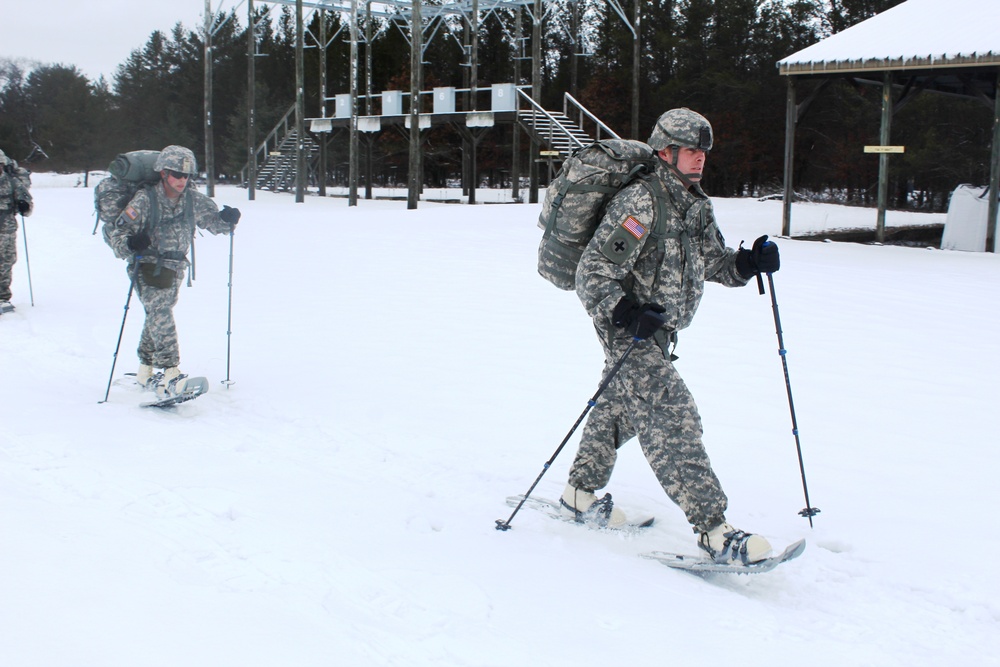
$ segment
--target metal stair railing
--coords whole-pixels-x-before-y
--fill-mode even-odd
[[[569,93],[563,93],[563,112],[551,112],[544,109],[523,90],[517,89],[519,99],[527,103],[528,109],[518,109],[518,118],[522,125],[539,141],[558,151],[561,158],[565,159],[579,148],[604,138],[621,138],[618,134],[585,107]],[[593,132],[587,130],[588,125],[593,127]]]
[[[274,191],[288,191],[294,186],[297,167],[297,160],[295,154],[298,138],[296,130],[292,129],[285,135],[275,151],[268,152],[267,160],[258,173],[255,186],[262,189],[270,189]],[[318,158],[319,146],[312,138],[307,135],[302,142],[307,154],[307,175],[311,177],[315,171]]]
[[[618,139],[622,138],[585,107],[569,93],[564,93],[563,102],[563,112],[569,119],[571,110],[578,114],[579,120],[577,124],[581,131],[586,131],[584,128],[584,121],[588,120],[594,124],[595,128],[594,141],[600,141],[602,132],[611,138]]]
[[[295,105],[293,104],[282,118],[278,122],[260,145],[254,150],[254,159],[258,165],[258,178],[266,163],[268,157],[272,151],[272,147],[276,151],[280,143],[288,133],[289,125],[289,118],[295,113]],[[248,162],[241,171],[241,182],[247,185],[249,166]]]
[[[527,103],[528,109],[518,110],[518,118],[526,123],[526,128],[539,140],[545,143],[552,148],[559,151],[562,157],[566,157],[576,150],[586,144],[575,131],[568,126],[570,120],[563,114],[559,114],[562,118],[544,109],[524,91],[518,88],[518,99]]]
[[[289,149],[294,152],[297,139],[293,118],[295,114],[294,103],[285,113],[264,140],[254,151],[254,160],[257,164],[257,181],[254,186],[260,188],[268,187],[275,190],[288,189],[294,184],[295,160],[288,155]],[[320,149],[312,139],[306,134],[305,145],[311,160]],[[246,163],[240,171],[240,182],[246,185],[249,178],[250,164]],[[291,169],[291,178],[287,173]]]

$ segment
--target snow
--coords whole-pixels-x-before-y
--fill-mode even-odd
[[[876,59],[947,58],[993,55],[1000,56],[1000,35],[995,27],[1000,23],[1000,2],[992,0],[907,0],[900,4],[791,55],[779,61],[778,65]]]
[[[656,483],[635,442],[625,446],[608,490],[626,511],[659,517],[654,528],[630,538],[575,527],[523,509],[504,533],[494,523],[511,515],[504,498],[527,490],[597,388],[602,354],[578,299],[551,287],[535,274],[538,204],[464,206],[427,203],[410,212],[403,202],[294,197],[218,186],[216,199],[244,211],[233,245],[231,337],[227,333],[230,239],[208,235],[197,240],[197,279],[177,305],[184,371],[209,377],[211,392],[170,412],[138,408],[144,394],[117,382],[103,400],[129,289],[123,266],[93,231],[92,193],[69,177],[35,176],[36,213],[27,221],[34,306],[30,304],[24,256],[15,268],[15,313],[0,318],[0,629],[0,664],[22,667],[423,666],[487,667],[731,663],[742,665],[998,665],[998,532],[990,528],[997,501],[996,395],[1000,260],[995,254],[779,239],[784,267],[774,277],[812,504],[821,509],[813,529],[796,513],[805,506],[769,296],[710,284],[694,325],[681,334],[678,366],[700,403],[710,455],[730,498],[730,520],[781,545],[805,537],[805,555],[767,575],[698,577],[637,557],[647,550],[696,552],[690,528]],[[780,231],[780,202],[717,200],[720,222],[730,245]],[[874,210],[796,203],[794,224],[820,229],[874,225]],[[134,299],[127,314],[115,376],[133,370],[142,309]],[[543,477],[535,493],[553,498],[561,491],[576,444],[575,437]],[[888,212],[888,224],[941,223],[944,217]]]

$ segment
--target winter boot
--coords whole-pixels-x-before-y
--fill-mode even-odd
[[[627,523],[627,519],[623,511],[615,507],[610,494],[605,494],[603,498],[598,499],[594,493],[576,488],[568,483],[560,500],[563,513],[574,518],[577,522],[596,525],[600,527],[615,528],[621,528]]]
[[[16,309],[14,307],[9,301],[3,300],[5,301],[0,301],[0,314],[12,312]]]
[[[151,365],[145,364],[140,364],[136,376],[136,381],[139,386],[146,389],[149,386],[154,374],[154,369]]]
[[[764,537],[735,529],[729,524],[725,522],[708,531],[700,533],[699,546],[709,554],[715,562],[726,564],[734,563],[751,564],[768,558],[772,553],[771,545]]]
[[[175,366],[164,369],[162,376],[157,383],[156,390],[158,397],[163,398],[173,397],[183,393],[188,376],[180,372],[179,368]]]

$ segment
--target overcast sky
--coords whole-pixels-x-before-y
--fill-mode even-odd
[[[26,0],[3,0],[8,16],[18,17],[4,19],[0,48],[0,57],[50,64],[74,65],[88,78],[95,80],[103,74],[110,84],[116,68],[126,60],[132,51],[143,47],[154,30],[168,33],[178,21],[187,29],[196,30],[201,27],[206,0],[175,0],[168,2],[141,0],[48,0],[35,5]],[[238,0],[211,0],[212,11],[229,11],[240,4]],[[246,12],[245,3],[238,11]]]

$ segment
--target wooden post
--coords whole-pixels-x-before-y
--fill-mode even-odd
[[[472,147],[467,127],[457,127],[461,142],[461,168],[460,179],[462,196],[469,196],[471,178],[470,165],[470,156]],[[471,65],[472,54],[471,41],[471,16],[467,17],[463,15],[463,35],[462,39],[463,53],[467,54]],[[464,67],[462,73],[463,88],[470,90],[465,94],[464,99],[464,110],[468,111],[472,109],[471,103],[471,67]]]
[[[303,0],[296,0],[296,34],[295,57],[296,83],[295,105],[296,113],[296,170],[295,203],[304,203],[305,178],[306,165],[303,147],[304,133],[304,63],[303,44],[304,38],[303,15]]]
[[[579,0],[570,0],[570,28],[572,35],[571,43],[573,48],[570,59],[570,93],[575,99],[579,99],[578,83],[579,57],[583,47],[580,20]]]
[[[515,86],[514,97],[515,119],[512,125],[512,162],[511,169],[512,191],[512,199],[516,201],[520,200],[520,168],[521,162],[520,137],[521,133],[517,117],[517,110],[520,105],[517,87],[521,85],[521,58],[523,43],[523,20],[522,7],[518,6],[515,10],[515,33],[514,74],[513,79]]]
[[[632,114],[631,119],[633,139],[639,140],[641,136],[641,130],[639,126],[640,90],[641,37],[641,0],[634,0],[634,16],[632,90]]]
[[[327,74],[327,37],[326,33],[327,23],[326,9],[320,9],[319,16],[320,23],[319,30],[320,34],[318,42],[319,54],[320,117],[326,119],[328,85]],[[320,134],[320,146],[318,184],[318,194],[322,197],[326,196],[326,185],[328,169],[328,147],[327,134]]]
[[[478,72],[477,65],[478,53],[479,9],[478,0],[472,0],[471,15],[471,36],[470,71],[471,111],[477,111],[477,102]],[[469,171],[469,185],[468,204],[476,204],[476,193],[478,181],[477,162],[477,150],[478,140],[473,137],[470,148]]]
[[[793,181],[794,167],[794,150],[795,134],[797,123],[797,113],[795,79],[791,76],[787,76],[786,116],[785,146],[784,167],[784,179],[782,225],[782,236],[791,236],[791,211],[794,194]]]
[[[996,253],[998,249],[997,244],[998,222],[998,189],[1000,189],[1000,71],[998,71],[994,92],[994,124],[991,151],[991,160],[990,181],[987,223],[986,251]]]
[[[257,173],[256,156],[255,109],[255,57],[256,53],[255,38],[254,7],[254,0],[248,0],[248,32],[247,47],[248,58],[247,131],[248,199],[254,202]]]
[[[359,107],[358,102],[358,9],[357,0],[351,0],[350,53],[350,62],[349,66],[351,102],[349,160],[349,185],[348,206],[357,206],[358,200],[358,175],[359,167],[358,118]]]
[[[542,34],[542,24],[544,13],[543,0],[534,0],[532,40],[532,99],[541,106],[541,68],[542,50],[541,46]],[[539,175],[538,159],[539,155],[539,142],[532,136],[529,157],[529,203],[538,203]]]
[[[880,153],[879,160],[878,207],[876,226],[876,241],[880,243],[884,242],[885,236],[885,218],[888,196],[888,167],[889,153]],[[892,104],[892,76],[890,72],[886,71],[883,75],[881,126],[880,133],[880,146],[889,146],[891,132]]]
[[[205,149],[206,193],[209,197],[214,197],[214,149],[212,119],[212,108],[213,104],[212,87],[213,54],[212,41],[212,32],[213,14],[211,8],[211,0],[205,0],[204,49],[204,129]]]
[[[421,0],[413,0],[412,4],[411,25],[411,83],[410,116],[409,165],[408,182],[408,209],[416,209],[418,205],[421,182],[421,149],[419,121],[420,95],[420,74],[422,55],[422,33]]]
[[[366,62],[365,73],[366,115],[374,115],[372,82],[372,66],[373,62],[372,47],[372,27],[371,0],[366,0],[365,53]],[[365,199],[372,200],[373,196],[372,138],[370,134],[365,141]]]

